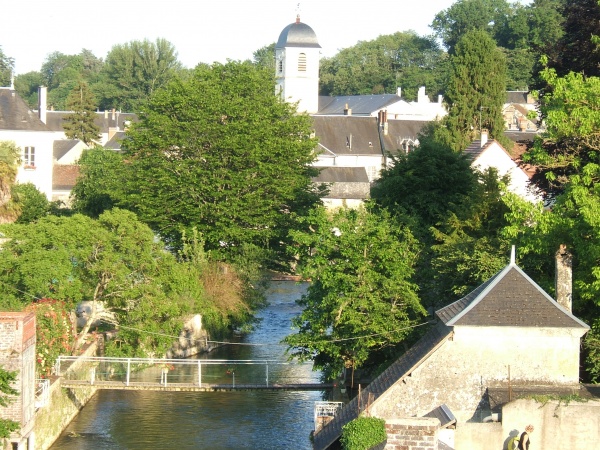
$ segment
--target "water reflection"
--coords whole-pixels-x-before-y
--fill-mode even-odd
[[[313,427],[313,403],[323,398],[320,392],[288,392],[242,391],[210,393],[133,391],[100,391],[86,406],[54,445],[51,450],[126,450],[167,448],[172,449],[310,449],[309,435]],[[240,339],[240,343],[257,344],[252,346],[236,345],[223,347],[205,357],[212,359],[282,359],[285,348],[277,343],[290,332],[290,319],[300,312],[294,301],[305,291],[306,285],[289,282],[274,282],[269,294],[270,305],[259,314],[262,320],[259,328],[250,335]],[[306,366],[280,366],[268,375],[270,379],[282,378],[289,382],[318,382],[318,374]]]

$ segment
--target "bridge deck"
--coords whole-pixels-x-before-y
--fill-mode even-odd
[[[95,381],[93,385],[88,381],[61,379],[61,386],[67,388],[80,388],[93,386],[98,389],[127,390],[179,391],[184,392],[211,392],[234,391],[260,390],[273,391],[281,390],[294,391],[308,390],[312,391],[333,390],[334,384],[314,383],[282,384],[261,385],[257,384],[203,384],[199,386],[198,384],[169,382],[166,385],[158,383],[144,382],[129,382],[129,385],[121,381]]]

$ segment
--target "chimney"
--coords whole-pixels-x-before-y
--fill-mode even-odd
[[[568,311],[572,313],[572,256],[565,244],[561,244],[555,256],[556,258],[555,289],[556,301]]]
[[[114,121],[115,119],[115,115],[116,111],[114,107],[112,110],[112,119],[110,120]]]
[[[401,87],[397,87],[397,96],[400,97],[401,97],[402,89]]]
[[[344,115],[349,116],[353,115],[352,114],[352,109],[350,108],[349,107],[347,103],[345,104]]]
[[[486,129],[482,129],[481,132],[481,140],[480,147],[482,148],[487,144],[488,138],[488,130]]]
[[[440,93],[438,96],[438,103],[441,105],[443,102],[443,97]]]
[[[38,91],[38,110],[39,118],[45,125],[47,121],[46,115],[47,107],[47,87],[43,86],[39,86]]]

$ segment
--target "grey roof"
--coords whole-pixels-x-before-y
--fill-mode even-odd
[[[369,116],[374,112],[385,108],[391,104],[398,102],[402,99],[396,94],[382,94],[378,95],[370,95],[338,96],[333,97],[319,96],[319,111],[315,114],[320,115],[344,115],[344,111],[348,106],[352,111],[352,115],[365,116]]]
[[[340,437],[342,428],[347,423],[359,416],[358,406],[360,399],[361,410],[374,401],[399,380],[405,378],[452,335],[452,330],[441,323],[431,329],[413,346],[366,387],[361,392],[360,398],[356,397],[352,400],[326,425],[314,436],[313,449],[318,450],[325,450]]]
[[[316,34],[311,27],[304,23],[300,22],[298,17],[295,23],[290,24],[283,29],[276,44],[276,48],[295,47],[317,48],[321,48],[318,42]]]
[[[381,147],[377,122],[377,117],[331,116],[313,116],[313,124],[316,136],[319,138],[320,145],[330,152],[336,155],[383,155]]]
[[[423,416],[426,417],[437,418],[440,422],[442,428],[446,428],[452,424],[456,423],[456,418],[450,410],[447,405],[443,404]]]
[[[117,132],[108,140],[104,146],[105,149],[120,150],[121,148],[121,143],[124,138],[125,138],[126,134],[124,131],[121,131]]]
[[[0,88],[0,130],[40,131],[50,131],[48,127],[40,120],[38,114],[30,110],[27,105],[14,89],[7,88]]]
[[[477,139],[472,142],[463,152],[467,157],[471,161],[475,160],[478,157],[495,141],[493,139],[489,139],[486,144],[482,148],[481,144],[481,140]],[[499,143],[498,145],[503,148]]]
[[[581,328],[590,329],[587,325],[562,307],[544,291],[512,261],[506,267],[466,296],[455,302],[437,311],[436,314],[442,322],[449,326],[501,326]]]
[[[313,182],[329,183],[340,182],[369,183],[369,180],[366,171],[364,167],[334,167],[325,167],[320,170],[319,175],[312,179]]]
[[[118,128],[122,130],[126,129],[129,123],[138,121],[137,115],[132,113],[112,112],[96,112],[95,123],[99,128],[101,133],[108,133],[110,128]],[[47,111],[46,118],[47,125],[50,130],[59,132],[63,130],[63,118],[72,112],[66,111]]]
[[[529,91],[507,91],[506,94],[506,99],[505,103],[510,103],[527,104],[528,92]]]
[[[395,154],[402,149],[405,141],[410,140],[414,142],[418,139],[419,134],[425,125],[430,122],[425,121],[411,120],[397,120],[393,119],[388,121],[388,131],[387,135],[382,135],[384,150],[390,153]]]
[[[53,156],[55,160],[58,160],[68,153],[71,149],[77,145],[77,144],[82,141],[74,139],[68,140],[55,140],[53,144]]]

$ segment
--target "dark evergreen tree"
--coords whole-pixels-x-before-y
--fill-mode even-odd
[[[496,46],[494,41],[487,32],[480,30],[471,30],[460,39],[456,46],[455,53],[451,58],[450,78],[445,97],[448,107],[448,114],[444,120],[445,128],[440,136],[443,141],[456,151],[463,151],[480,133],[482,128],[488,129],[490,137],[498,140],[509,150],[508,142],[504,135],[505,124],[502,114],[502,109],[506,96],[506,62],[503,54]]]
[[[71,93],[67,99],[67,106],[72,112],[64,117],[63,122],[63,126],[66,136],[71,139],[78,139],[89,145],[100,138],[99,128],[94,122],[96,114],[95,113],[96,106],[94,97],[86,82],[80,80],[76,87]]]
[[[4,54],[0,46],[0,86],[10,86],[11,79],[14,66],[14,59],[9,57]]]

